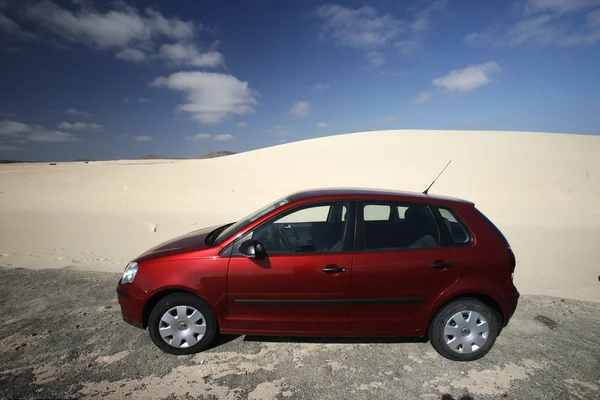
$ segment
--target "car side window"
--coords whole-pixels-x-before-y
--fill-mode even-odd
[[[379,204],[362,203],[361,232],[362,249],[366,251],[404,249],[433,248],[440,247],[439,230],[434,217],[427,205],[421,204]]]
[[[445,208],[438,207],[438,210],[448,233],[450,234],[453,244],[464,244],[470,242],[471,237],[468,231],[464,225],[460,221],[456,216],[453,210]]]
[[[391,209],[390,205],[369,204],[364,207],[363,216],[365,221],[382,221],[390,219]]]
[[[261,243],[268,254],[287,254],[342,251],[347,220],[345,218],[349,205],[345,203],[337,203],[333,204],[324,204],[310,205],[278,217],[258,227],[239,242],[249,239],[255,240]],[[238,253],[237,245],[234,249],[234,254]]]

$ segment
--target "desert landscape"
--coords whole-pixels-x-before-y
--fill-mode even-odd
[[[1,265],[37,268],[59,268],[72,265],[81,270],[121,272],[128,261],[150,247],[174,236],[207,226],[232,222],[276,199],[298,190],[325,187],[368,187],[422,192],[450,160],[450,165],[429,193],[468,199],[491,218],[507,236],[517,257],[516,284],[522,293],[560,296],[589,301],[600,301],[600,268],[597,263],[597,245],[600,241],[600,138],[593,136],[524,132],[470,131],[420,131],[398,130],[354,133],[291,143],[223,157],[203,160],[151,160],[45,164],[39,163],[1,165],[0,170],[0,260]]]
[[[395,130],[354,133],[296,142],[217,158],[198,160],[136,160],[8,164],[0,166],[0,309],[7,319],[0,330],[0,398],[68,397],[73,398],[218,398],[235,399],[330,398],[359,399],[377,392],[381,398],[396,398],[398,392],[415,399],[464,398],[594,398],[600,389],[598,346],[600,287],[597,245],[600,241],[600,136],[500,131],[433,131]],[[232,222],[279,197],[298,190],[325,187],[369,187],[422,192],[449,161],[453,161],[429,192],[471,200],[503,230],[518,257],[514,282],[523,296],[514,319],[498,340],[496,349],[483,359],[467,365],[441,360],[428,345],[401,341],[282,341],[260,338],[229,338],[209,351],[194,356],[170,357],[153,347],[144,331],[126,325],[121,318],[114,287],[127,262],[148,248],[174,236],[207,226]]]

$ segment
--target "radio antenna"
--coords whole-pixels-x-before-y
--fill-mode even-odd
[[[451,159],[448,163],[438,175],[427,188],[423,193],[423,194],[428,195],[428,192],[429,190],[437,180],[450,164],[452,161]]]

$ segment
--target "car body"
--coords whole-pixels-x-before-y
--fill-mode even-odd
[[[186,354],[203,350],[217,333],[290,336],[412,336],[429,338],[440,354],[454,360],[467,361],[479,358],[489,351],[501,329],[507,325],[516,309],[519,295],[513,281],[516,260],[508,242],[496,226],[468,200],[401,191],[339,188],[296,192],[274,202],[236,223],[200,229],[161,244],[143,253],[129,264],[117,288],[123,319],[133,325],[148,329],[155,344],[170,354]]]

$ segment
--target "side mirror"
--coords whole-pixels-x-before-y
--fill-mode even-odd
[[[255,240],[249,240],[242,243],[239,248],[241,253],[248,258],[261,258],[265,256],[266,252],[263,245],[259,242]]]

